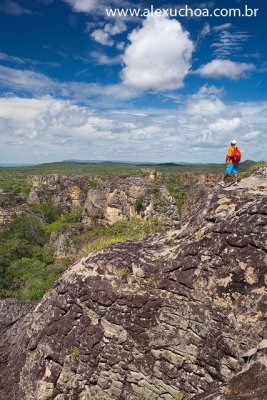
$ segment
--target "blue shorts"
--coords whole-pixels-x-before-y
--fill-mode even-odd
[[[238,174],[239,166],[239,164],[228,164],[226,167],[225,174],[227,175],[236,174],[234,175]]]

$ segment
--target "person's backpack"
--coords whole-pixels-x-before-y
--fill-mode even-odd
[[[241,152],[239,148],[235,147],[233,150],[232,156],[232,160],[233,164],[236,164],[240,162],[241,158]]]

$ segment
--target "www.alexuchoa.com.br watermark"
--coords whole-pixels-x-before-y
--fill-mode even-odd
[[[212,9],[204,8],[193,8],[187,5],[182,7],[174,8],[155,8],[153,4],[149,8],[107,8],[105,9],[107,17],[147,17],[152,14],[158,16],[175,17],[179,17],[183,18],[188,17],[195,18],[212,17],[223,18],[227,17],[242,18],[246,18],[257,17],[259,14],[259,8],[252,8],[247,5],[237,8],[216,8]]]

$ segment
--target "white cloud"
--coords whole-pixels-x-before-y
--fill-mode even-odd
[[[116,109],[103,113],[96,112],[90,107],[76,105],[69,101],[56,99],[50,96],[33,99],[16,97],[0,99],[0,157],[3,162],[14,161],[48,161],[73,158],[84,159],[115,159],[165,162],[170,161],[213,162],[224,162],[225,152],[233,136],[237,139],[245,158],[254,159],[266,159],[267,145],[267,102],[252,102],[228,103],[223,101],[221,97],[222,90],[213,86],[204,86],[196,93],[188,97],[185,102],[180,102],[176,109],[125,109],[121,111]]]
[[[213,32],[215,32],[215,40],[210,47],[215,50],[213,52],[216,58],[226,58],[230,56],[240,54],[242,57],[244,52],[243,50],[243,46],[248,40],[251,36],[247,32],[243,31],[238,31],[230,32],[230,29],[234,29],[233,25],[229,23],[227,24],[221,25],[213,28]]]
[[[42,62],[38,60],[22,57],[17,57],[6,53],[0,52],[0,60],[5,62],[12,63],[20,65],[34,65],[32,66],[45,65],[51,67],[57,67],[60,65],[56,62],[52,62],[54,61],[48,62]]]
[[[114,44],[114,40],[111,39],[111,37],[119,34],[126,31],[128,29],[127,28],[126,24],[122,21],[114,21],[116,22],[112,24],[110,23],[106,24],[103,29],[95,29],[90,35],[90,37],[94,39],[97,42],[103,45],[111,46]]]
[[[109,65],[120,64],[121,62],[121,57],[120,55],[113,57],[109,57],[105,54],[100,52],[94,51],[90,53],[90,56],[94,58],[99,65]]]
[[[219,118],[216,122],[209,124],[208,128],[213,132],[226,133],[234,133],[237,129],[241,127],[242,123],[242,121],[240,117],[235,117],[231,119]]]
[[[108,33],[112,36],[117,35],[126,31],[127,29],[127,27],[124,21],[118,20],[113,23],[114,24],[109,23],[105,25],[104,30],[104,31]]]
[[[14,16],[27,15],[31,16],[39,13],[37,13],[29,9],[25,8],[15,1],[13,0],[2,0],[1,4],[0,5],[0,12],[5,12],[3,13],[9,14]]]
[[[90,13],[99,10],[103,12],[103,9],[107,6],[109,6],[117,4],[117,6],[121,6],[121,4],[120,0],[64,0],[65,2],[71,6],[74,12],[79,12]]]
[[[225,60],[215,59],[209,63],[199,68],[196,72],[201,76],[207,78],[219,78],[223,77],[228,78],[234,80],[247,77],[248,73],[256,70],[255,65],[250,63],[244,63],[234,62],[230,60]]]
[[[23,90],[37,94],[41,93],[41,92],[49,90],[53,90],[55,83],[53,80],[41,73],[36,72],[29,70],[22,70],[6,67],[0,65],[0,84],[4,87],[10,88],[16,90]]]
[[[96,0],[63,0],[72,7],[74,11],[79,12],[83,12],[88,13],[94,10],[97,6],[98,1]]]
[[[29,70],[22,70],[0,66],[0,84],[2,88],[10,90],[14,93],[18,93],[29,94],[33,96],[38,96],[51,95],[55,97],[71,98],[74,101],[82,101],[95,104],[95,106],[100,103],[102,105],[110,105],[110,98],[112,98],[113,102],[118,102],[135,97],[139,94],[137,90],[119,84],[109,85],[105,85],[83,82],[62,82],[52,79],[41,73]],[[111,60],[104,57],[100,57],[99,62],[102,61],[104,63],[120,61],[116,59]]]
[[[203,27],[200,33],[200,37],[204,37],[208,35],[211,31],[211,29],[210,24],[206,22]]]
[[[225,112],[226,108],[224,102],[219,98],[222,93],[222,89],[214,86],[205,86],[207,85],[201,87],[199,91],[191,96],[187,100],[185,112],[192,116],[189,118],[197,119],[200,117],[208,117],[215,118]]]
[[[119,50],[124,50],[125,46],[125,42],[121,41],[123,42],[119,42],[116,44],[116,48]]]
[[[147,19],[143,21],[143,26],[139,30],[135,30],[128,36],[131,43],[126,49],[123,58],[125,66],[122,72],[122,77],[124,84],[142,90],[153,90],[157,91],[170,90],[183,87],[183,82],[185,77],[188,73],[191,65],[191,58],[194,46],[189,37],[188,32],[184,31],[178,21],[169,19],[163,16],[150,15]]]
[[[214,26],[213,29],[215,31],[220,31],[228,29],[232,27],[232,24],[230,23],[225,23],[225,24]]]
[[[90,37],[94,39],[97,42],[103,45],[108,46],[113,46],[114,42],[110,37],[109,33],[108,33],[101,29],[95,29],[90,35]]]

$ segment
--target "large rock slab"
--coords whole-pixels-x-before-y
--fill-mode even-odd
[[[145,239],[117,244],[83,259],[74,265],[55,283],[54,287],[32,311],[22,311],[20,303],[11,312],[19,316],[14,325],[8,314],[1,314],[0,334],[4,359],[0,364],[0,397],[7,400],[65,399],[78,400],[116,399],[139,400],[173,399],[182,391],[198,400],[264,400],[266,396],[266,321],[267,243],[266,239],[267,211],[266,190],[246,189],[242,188],[228,191],[222,189],[202,190],[197,194],[195,203],[189,207],[181,224]]]

